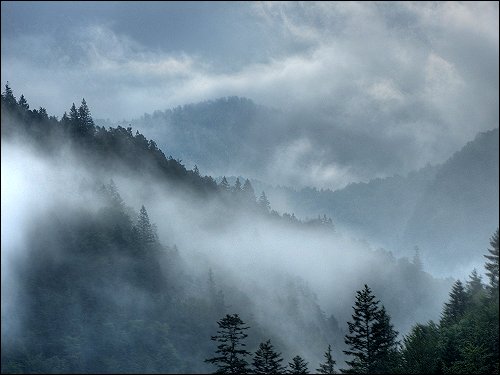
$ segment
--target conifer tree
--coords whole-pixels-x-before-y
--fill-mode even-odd
[[[7,108],[12,109],[16,108],[17,104],[16,98],[14,97],[12,89],[10,87],[8,81],[5,86],[5,90],[2,96],[4,102],[7,106]]]
[[[216,335],[211,337],[211,340],[219,342],[217,348],[215,357],[205,360],[205,362],[215,364],[217,367],[216,373],[225,374],[244,374],[249,372],[248,363],[245,358],[251,353],[243,348],[247,345],[242,341],[248,336],[244,331],[249,329],[237,314],[231,315],[227,314],[224,318],[217,322],[219,329]]]
[[[19,107],[24,110],[29,110],[29,105],[27,101],[24,96],[25,95],[21,95],[18,102]]]
[[[378,306],[379,302],[372,293],[369,287],[365,283],[364,290],[356,292],[356,300],[352,317],[353,321],[348,323],[349,333],[345,335],[345,342],[350,348],[343,353],[355,357],[350,361],[345,362],[351,368],[341,371],[345,373],[377,373],[380,369],[384,369],[393,366],[392,362],[395,357],[397,345],[395,340],[397,333],[393,329],[385,309]]]
[[[193,172],[196,176],[200,176],[200,173],[198,168],[196,164],[195,164],[193,170]]]
[[[73,102],[69,113],[69,119],[71,126],[73,126],[75,131],[78,127],[79,127],[80,123],[79,115],[75,105]]]
[[[262,191],[262,193],[260,197],[259,196],[258,204],[261,209],[265,212],[267,213],[269,212],[271,208],[270,203],[266,196],[264,191]]]
[[[225,176],[224,176],[219,186],[223,192],[229,192],[230,190],[230,186]]]
[[[235,184],[233,188],[233,191],[237,196],[240,192],[241,194],[242,188],[241,183],[239,179],[240,178],[237,178]]]
[[[255,204],[256,199],[254,190],[249,180],[250,179],[246,179],[244,184],[242,188],[242,191],[245,201],[250,204]]]
[[[487,287],[491,295],[497,299],[498,299],[499,287],[499,230],[498,227],[496,231],[490,239],[490,244],[492,248],[488,250],[491,255],[484,255],[488,260],[485,264],[486,274],[490,281],[489,285]]]
[[[320,374],[335,374],[334,366],[336,362],[332,357],[331,350],[331,346],[329,343],[327,351],[324,353],[325,361],[325,362],[320,364],[318,369],[315,370]]]
[[[288,374],[309,374],[307,366],[309,364],[302,358],[298,355],[292,359],[292,362],[289,362],[289,367]]]
[[[269,339],[264,343],[260,343],[258,350],[255,352],[253,362],[253,372],[257,374],[281,374],[285,372],[285,367],[281,365],[283,358],[281,357],[281,353],[277,353],[274,349]]]
[[[402,366],[407,373],[414,374],[437,373],[439,368],[440,360],[439,352],[437,348],[439,344],[440,335],[439,328],[434,322],[431,321],[427,324],[418,324],[414,326],[408,335],[404,337],[402,355]]]
[[[82,130],[82,132],[86,134],[91,133],[94,131],[94,123],[90,113],[90,111],[85,100],[86,99],[82,99],[82,102],[78,110],[79,125],[81,126]]]
[[[148,214],[146,208],[142,205],[139,215],[138,220],[137,227],[139,238],[142,244],[151,244],[155,242],[156,236],[153,227],[150,222]]]
[[[451,291],[449,295],[449,301],[444,304],[444,308],[442,313],[441,322],[442,326],[450,325],[458,322],[465,312],[469,301],[468,296],[462,283],[459,279],[453,285]]]
[[[398,345],[397,338],[398,332],[394,330],[393,326],[390,322],[390,317],[387,313],[383,305],[377,314],[377,320],[373,327],[374,355],[374,371],[377,373],[392,373],[396,371],[399,365],[400,354],[398,350]]]
[[[477,304],[480,302],[481,298],[484,294],[485,290],[481,277],[478,273],[475,267],[469,276],[469,279],[466,284],[466,292],[468,296],[469,301]]]

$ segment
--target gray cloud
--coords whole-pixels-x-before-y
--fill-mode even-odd
[[[498,4],[490,2],[474,3],[308,3],[248,3],[223,6],[219,4],[116,4],[62,5],[62,16],[54,16],[59,28],[49,27],[48,9],[60,6],[51,3],[37,10],[2,2],[2,85],[6,79],[34,105],[41,105],[60,116],[72,103],[86,97],[95,117],[119,120],[137,117],[143,113],[191,102],[232,95],[249,97],[258,103],[280,108],[292,118],[288,127],[269,128],[268,136],[278,140],[289,138],[289,142],[276,148],[262,177],[279,175],[284,183],[311,183],[325,187],[340,187],[351,181],[404,172],[424,165],[443,161],[479,131],[498,127]],[[40,22],[20,24],[22,17]],[[82,11],[82,18],[70,16],[72,12]],[[297,134],[292,139],[284,133]]]

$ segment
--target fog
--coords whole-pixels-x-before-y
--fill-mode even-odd
[[[279,146],[269,158],[266,167],[252,170],[254,177],[285,185],[305,184],[334,189],[353,182],[400,173],[407,173],[428,163],[441,163],[477,133],[498,126],[498,4],[493,2],[412,4],[356,3],[268,3],[205,4],[201,3],[84,3],[65,4],[4,2],[2,6],[2,85],[8,79],[28,98],[60,117],[70,102],[78,103],[83,96],[90,101],[95,118],[131,121],[146,113],[233,95],[250,98],[257,104],[280,109],[289,114],[283,130],[277,123],[264,123],[265,137]],[[216,175],[248,172],[213,169]],[[257,141],[250,146],[264,155],[266,151]],[[289,133],[295,133],[298,127],[299,136],[281,141]],[[304,167],[309,173],[305,176],[297,170]],[[346,142],[354,147],[342,147]]]
[[[304,332],[285,318],[275,319],[284,312],[288,285],[294,285],[304,292],[305,299],[298,303],[304,319],[314,321],[314,303],[318,304],[325,318],[333,314],[341,331],[338,336],[329,339],[337,345],[343,345],[340,333],[346,331],[346,321],[350,319],[355,291],[361,289],[366,282],[386,307],[401,335],[406,333],[414,323],[438,319],[452,280],[421,280],[415,285],[405,270],[411,265],[406,259],[398,260],[384,250],[377,250],[345,227],[335,231],[294,226],[250,212],[232,212],[217,195],[206,200],[159,181],[152,176],[118,172],[89,170],[69,149],[63,146],[55,158],[43,155],[28,146],[27,140],[15,142],[2,140],[2,274],[2,341],[6,346],[21,329],[18,319],[25,307],[17,292],[18,278],[23,276],[16,273],[17,266],[23,262],[30,262],[26,238],[32,234],[40,224],[59,212],[97,212],[103,203],[92,188],[113,179],[125,203],[137,212],[142,204],[147,208],[151,221],[157,225],[160,241],[169,246],[176,244],[188,275],[204,280],[209,268],[214,270],[217,286],[225,293],[228,311],[256,321],[269,335],[278,339],[313,363],[320,361],[322,353],[315,347],[305,346],[300,337]],[[131,308],[152,303],[140,290],[123,286],[118,290],[92,293],[109,293],[109,298]],[[241,311],[234,290],[242,291],[251,301],[252,311]],[[54,243],[52,257],[69,257],[64,244]],[[202,296],[202,292],[194,283],[194,293]],[[96,283],[90,290],[98,290],[103,288]],[[37,237],[37,243],[51,240]],[[338,349],[337,358],[344,358]]]
[[[298,353],[315,369],[329,343],[333,346],[338,369],[347,365],[345,336],[357,293],[367,284],[386,309],[401,341],[417,323],[442,322],[451,287],[457,278],[465,282],[474,267],[483,278],[476,286],[467,316],[480,312],[485,327],[492,322],[488,302],[484,264],[489,238],[498,226],[498,27],[498,2],[393,3],[321,2],[61,2],[2,2],[1,69],[2,76],[1,205],[2,372],[207,372],[214,368],[203,361],[214,353],[217,322],[227,314],[238,314],[250,326],[247,349],[254,353],[259,343],[270,338],[287,363]],[[236,187],[236,175],[254,187]],[[479,351],[490,345],[478,339],[473,344]],[[469,341],[460,341],[460,351],[469,353]],[[439,340],[453,339],[440,327]],[[446,360],[445,372],[460,364]],[[264,190],[272,205],[258,199]],[[222,184],[222,176],[227,176],[231,186]]]

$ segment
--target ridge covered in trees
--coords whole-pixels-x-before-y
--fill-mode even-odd
[[[309,290],[299,283],[290,282],[277,298],[280,309],[274,315],[288,321],[298,335],[293,336],[304,350],[316,350],[319,357],[328,344],[323,363],[313,362],[294,347],[289,347],[279,335],[271,334],[253,315],[254,307],[249,296],[225,282],[219,270],[207,269],[203,278],[191,273],[175,244],[163,245],[145,206],[139,204],[136,211],[125,203],[113,180],[91,187],[100,207],[55,207],[37,220],[26,237],[27,261],[14,266],[19,290],[13,298],[26,308],[11,313],[19,320],[19,327],[3,326],[8,331],[19,329],[2,344],[2,373],[163,372],[206,372],[222,364],[225,373],[251,372],[260,373],[306,373],[316,366],[319,373],[335,373],[337,361],[344,372],[443,373],[498,373],[498,231],[493,235],[485,266],[489,282],[485,285],[475,269],[465,283],[456,281],[438,323],[417,324],[400,342],[391,322],[391,317],[367,286],[356,295],[353,318],[344,337],[335,317],[326,318]],[[105,129],[95,126],[85,101],[77,108],[74,104],[61,120],[47,114],[46,109],[31,110],[23,95],[17,101],[8,85],[2,96],[2,139],[26,136],[40,151],[55,156],[69,142],[72,148],[92,169],[127,168],[136,171],[138,177],[151,175],[190,190],[200,199],[212,194],[219,196],[231,206],[245,207],[272,218],[273,213],[266,195],[263,191],[257,201],[250,182],[237,180],[232,187],[225,178],[219,185],[210,177],[202,177],[196,167],[190,172],[179,161],[165,155],[150,141],[137,132],[134,137],[130,128]],[[413,262],[397,262],[386,256],[384,262],[411,279],[414,287],[424,289],[432,282],[422,271],[422,264],[417,255]],[[218,320],[220,332],[214,337],[221,347],[213,358],[213,343],[208,340],[218,328],[212,323]],[[228,313],[236,305],[251,328],[247,330],[240,315]],[[317,219],[329,223],[328,217]],[[233,348],[237,356],[231,359]]]
[[[115,128],[95,125],[89,108],[84,98],[78,108],[73,102],[68,115],[65,111],[60,121],[54,116],[49,116],[45,108],[31,109],[23,94],[17,101],[8,83],[1,95],[2,105],[2,137],[28,136],[42,152],[53,154],[61,151],[61,145],[69,143],[73,151],[82,157],[82,161],[88,164],[95,169],[106,169],[111,166],[124,170],[130,170],[158,178],[167,183],[182,187],[202,199],[210,195],[217,195],[233,210],[241,207],[251,212],[261,214],[273,219],[281,219],[284,223],[305,224],[310,227],[333,229],[333,221],[326,217],[310,220],[302,221],[293,214],[285,213],[281,215],[276,211],[271,209],[271,205],[264,191],[257,200],[251,183],[247,178],[243,184],[238,180],[232,188],[225,178],[219,185],[211,176],[201,176],[197,165],[190,171],[182,164],[182,160],[174,159],[171,155],[167,157],[158,147],[154,140],[147,140],[138,130],[134,135],[130,126],[126,128],[119,126]]]
[[[425,324],[416,324],[408,335],[404,337],[402,342],[397,340],[398,334],[394,329],[389,315],[366,283],[362,290],[357,291],[353,308],[352,321],[347,322],[348,330],[345,339],[348,349],[343,351],[352,359],[345,361],[347,368],[341,369],[341,373],[352,374],[484,374],[499,373],[499,296],[498,281],[499,259],[499,230],[497,229],[490,241],[491,246],[485,267],[489,272],[490,283],[484,285],[474,269],[465,288],[460,280],[455,281],[449,296],[449,301],[444,304],[441,320],[437,325],[433,320]],[[249,336],[242,333],[244,323],[236,313],[234,316],[228,315],[219,322],[219,327],[226,329],[225,335],[211,337],[221,342],[216,353],[224,352],[224,356],[206,360],[217,366],[215,373],[238,374],[236,373],[277,374],[309,374],[308,363],[299,355],[293,357],[287,369],[278,363],[283,360],[268,341],[260,344],[256,352],[252,369],[244,359],[238,357],[252,354],[246,350],[236,349],[237,345],[245,346],[244,340]],[[326,361],[320,364],[317,373],[326,374],[336,373],[330,344],[324,355]],[[239,368],[235,367],[232,363],[239,363]]]

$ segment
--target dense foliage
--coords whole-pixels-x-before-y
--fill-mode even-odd
[[[161,240],[144,204],[137,212],[125,203],[113,181],[101,179],[107,174],[101,172],[115,168],[133,172],[136,178],[151,179],[181,187],[200,200],[215,196],[231,210],[248,211],[269,219],[275,218],[285,225],[300,225],[294,215],[273,213],[265,192],[256,200],[251,182],[236,180],[232,187],[225,178],[218,185],[211,177],[201,176],[197,168],[189,171],[178,161],[164,155],[150,139],[121,127],[106,129],[94,125],[87,103],[83,100],[79,108],[74,105],[60,120],[48,115],[45,109],[31,110],[23,95],[17,101],[8,85],[2,95],[2,139],[28,140],[42,153],[58,158],[65,157],[61,150],[68,145],[97,177],[81,187],[82,191],[91,191],[95,203],[84,207],[54,206],[35,218],[25,239],[25,261],[14,264],[8,285],[2,284],[2,290],[15,290],[11,305],[19,307],[13,311],[2,310],[2,373],[124,373],[207,372],[218,366],[219,372],[306,373],[308,364],[283,338],[269,334],[263,324],[253,316],[256,309],[250,297],[236,287],[222,281],[220,275],[208,267],[202,271],[203,277],[190,271],[182,254],[166,237]],[[416,324],[399,346],[388,312],[377,301],[367,286],[357,293],[353,317],[346,336],[347,372],[474,373],[498,373],[498,229],[492,238],[485,266],[489,282],[486,286],[475,269],[465,284],[459,281],[454,284],[439,323]],[[342,332],[333,316],[326,318],[312,293],[301,282],[287,280],[276,299],[280,308],[273,317],[285,322],[295,345],[320,353],[330,341],[340,352],[332,354],[329,344],[324,362],[317,365],[321,373],[334,373],[335,358],[342,358]],[[377,276],[380,284],[404,279],[406,284],[392,295],[397,302],[404,295],[408,301],[430,301],[425,292],[435,282],[423,270],[417,255],[413,262],[396,261],[382,251],[376,255],[386,264],[385,273]],[[236,313],[229,315],[227,310],[236,308],[252,328],[253,335],[245,336],[246,325]],[[270,343],[271,338],[290,361],[288,370],[281,365],[283,358]],[[211,336],[219,343],[215,358],[208,354],[214,352]],[[325,216],[317,221],[327,228],[332,222]],[[403,314],[414,306],[409,303],[400,307]],[[250,350],[255,350],[252,361],[243,358],[250,355]],[[213,337],[217,319],[220,332]],[[374,275],[366,273],[367,284]]]

